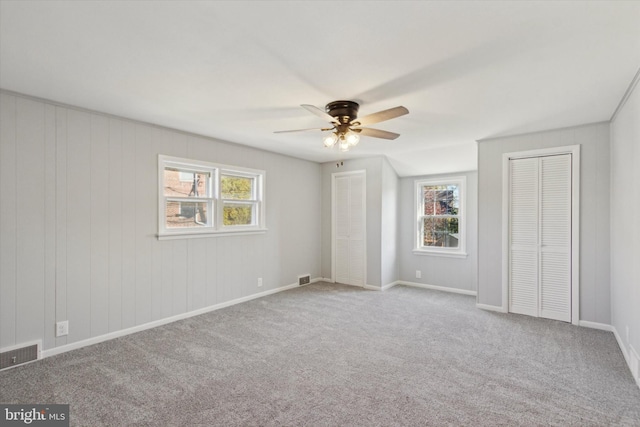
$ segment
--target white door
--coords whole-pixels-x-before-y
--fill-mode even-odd
[[[349,173],[338,173],[332,175],[333,183],[333,208],[332,212],[333,230],[333,257],[334,280],[339,283],[360,286],[365,286],[366,251],[365,226],[365,200],[366,183],[364,171]]]
[[[562,154],[549,156],[513,159],[509,161],[509,308],[511,312],[571,322],[572,294],[571,286],[572,258],[572,154]]]

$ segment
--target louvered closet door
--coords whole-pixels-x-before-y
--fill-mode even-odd
[[[509,289],[509,311],[517,313],[571,322],[571,154],[552,156],[510,160],[510,216],[509,220],[510,242]]]
[[[540,317],[571,322],[571,155],[567,154],[540,158],[541,189],[540,200],[541,205],[540,212]]]
[[[509,312],[538,316],[538,296],[539,292],[538,265],[538,197],[538,159],[534,158],[510,160],[510,272]]]
[[[365,181],[364,174],[351,174],[343,176],[336,176],[334,188],[335,218],[335,247],[334,258],[336,282],[351,285],[364,286],[365,282],[365,198]]]

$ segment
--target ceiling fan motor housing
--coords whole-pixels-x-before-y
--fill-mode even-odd
[[[357,118],[357,114],[359,109],[359,104],[355,102],[351,101],[346,101],[335,101],[330,103],[326,105],[325,109],[328,114],[333,117],[339,120],[341,124],[347,124]]]

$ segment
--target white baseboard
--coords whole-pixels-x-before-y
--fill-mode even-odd
[[[474,291],[460,289],[441,286],[432,285],[420,283],[405,281],[398,281],[393,283],[396,284],[402,285],[421,288],[433,290],[442,291],[472,296],[476,296],[478,294]]]
[[[588,321],[580,320],[578,324],[579,326],[589,328],[595,329],[612,332],[613,331],[613,327],[611,325],[600,323]]]
[[[362,286],[356,285],[351,285],[354,286],[363,287],[364,289],[378,291],[384,291],[389,289],[396,285],[402,283],[398,281],[397,281],[390,283],[381,287],[372,285],[366,284]],[[329,283],[338,283],[333,280],[329,278],[320,278],[315,281],[321,281]],[[311,283],[314,283],[313,279]],[[352,286],[348,284],[347,284],[345,285]]]
[[[310,283],[324,282],[333,283],[333,282],[331,279],[322,277],[318,277],[318,278],[311,279]]]
[[[171,323],[220,309],[266,296],[299,287],[297,283],[292,284],[254,294],[206,307],[196,310],[165,318],[117,331],[75,342],[65,345],[46,350],[41,351],[41,357],[45,358],[77,349],[124,336]],[[323,279],[317,278],[310,281],[314,283]]]
[[[630,370],[633,378],[640,389],[640,357],[633,347],[630,344],[628,350],[617,330],[614,326],[611,326],[611,329],[621,350],[621,351]]]
[[[628,352],[630,357],[630,368],[638,386],[640,387],[640,356],[633,347],[630,343]]]
[[[630,366],[629,360],[630,362],[628,351],[625,345],[624,344],[622,339],[617,330],[613,325],[612,327],[612,331],[620,348],[627,363]]]
[[[386,291],[386,290],[390,289],[395,286],[401,284],[401,282],[399,281],[395,281],[390,283],[386,285],[384,285],[381,289],[382,291]]]
[[[399,281],[395,281],[383,286],[365,285],[364,286],[365,289],[379,291],[385,291],[401,283]]]
[[[478,303],[476,303],[476,308],[478,308],[484,310],[498,312],[503,313],[507,313],[508,311],[504,308],[501,306],[496,306]]]
[[[344,283],[333,281],[334,282],[329,282],[331,283],[338,284],[339,285],[355,287],[360,288],[367,288],[367,286],[372,286],[370,285],[358,285],[354,284]],[[374,286],[373,288],[375,288]]]

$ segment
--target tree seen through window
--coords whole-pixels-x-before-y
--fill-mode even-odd
[[[221,196],[223,200],[223,223],[225,226],[244,225],[249,225],[253,224],[253,203],[244,203],[241,201],[253,201],[255,198],[255,179],[251,177],[246,177],[230,175],[221,175]]]

